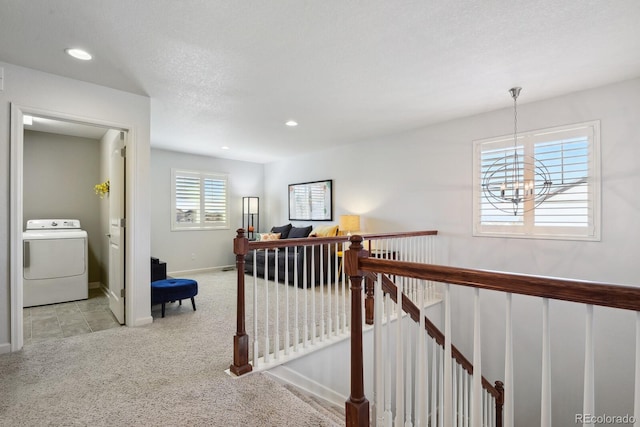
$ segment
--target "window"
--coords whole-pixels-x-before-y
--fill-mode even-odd
[[[500,236],[563,239],[600,240],[599,121],[590,122],[518,134],[517,153],[519,167],[517,181],[522,183],[522,191],[534,191],[544,185],[541,170],[546,170],[548,181],[548,193],[542,202],[527,201],[516,211],[509,209],[510,202],[500,204],[491,199],[487,190],[492,184],[494,189],[501,178],[510,184],[516,177],[499,177],[492,181],[488,178],[499,174],[506,162],[512,162],[515,156],[513,136],[474,141],[474,236]],[[536,159],[535,165],[525,159]]]
[[[227,175],[221,174],[172,169],[172,230],[228,229],[229,225]]]
[[[315,221],[332,220],[332,180],[319,181],[296,184],[289,184],[289,220],[308,220]]]

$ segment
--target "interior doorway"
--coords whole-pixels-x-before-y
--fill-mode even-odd
[[[81,224],[85,229],[85,224],[93,229],[89,237],[91,249],[86,266],[92,274],[89,280],[92,295],[102,292],[108,300],[106,307],[112,311],[119,324],[125,324],[125,253],[126,249],[125,228],[125,190],[126,186],[125,159],[128,130],[108,124],[48,111],[12,106],[11,142],[12,146],[12,178],[14,182],[11,193],[11,292],[11,335],[12,351],[17,351],[24,345],[25,329],[25,316],[23,304],[24,281],[23,276],[24,255],[22,234],[27,220],[34,216],[54,218],[56,210],[36,209],[30,203],[25,211],[29,198],[26,192],[34,187],[30,183],[35,177],[24,175],[30,171],[25,162],[30,161],[31,155],[30,139],[53,141],[60,139],[77,142],[94,141],[99,152],[94,179],[76,175],[73,170],[59,171],[62,176],[68,174],[67,178],[58,183],[60,193],[64,194],[65,186],[75,180],[79,181],[93,193],[94,184],[109,182],[109,194],[103,194],[97,215],[89,209],[65,210],[65,206],[58,206],[58,212],[65,212],[64,218],[81,220]],[[67,154],[55,154],[60,156],[69,156],[69,144],[58,146]],[[85,205],[94,205],[100,194],[96,193],[90,201]],[[55,155],[50,157],[50,168],[55,168]],[[78,199],[86,196],[75,194],[73,198]],[[47,149],[55,150],[54,144]]]

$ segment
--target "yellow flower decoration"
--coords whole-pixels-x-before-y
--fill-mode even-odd
[[[102,199],[105,195],[109,193],[110,187],[110,181],[108,180],[104,182],[94,186],[95,193]]]

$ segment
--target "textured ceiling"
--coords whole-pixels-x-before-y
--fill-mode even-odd
[[[252,161],[265,162],[318,149],[402,131],[512,105],[507,89],[517,85],[525,87],[519,100],[520,104],[640,76],[640,1],[636,0],[499,0],[473,1],[307,0],[235,1],[203,0],[0,0],[0,60],[151,97],[151,143],[153,147]],[[72,59],[62,52],[68,47],[83,47],[95,56],[89,64]],[[293,118],[301,124],[293,129],[283,124]]]

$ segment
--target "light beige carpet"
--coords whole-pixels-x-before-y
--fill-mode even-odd
[[[0,355],[0,426],[326,426],[337,425],[335,420],[319,412],[280,384],[263,374],[252,374],[235,380],[224,373],[232,360],[232,342],[235,329],[235,271],[189,275],[199,283],[199,294],[196,298],[197,312],[192,310],[190,301],[168,305],[165,318],[160,318],[160,306],[153,306],[154,323],[148,326],[133,328],[125,327],[29,345],[17,353]]]

